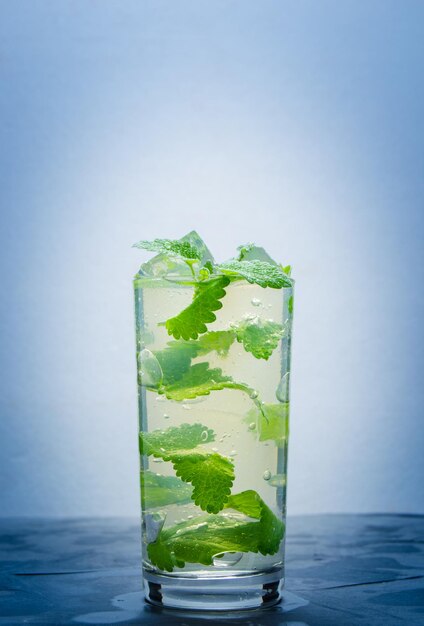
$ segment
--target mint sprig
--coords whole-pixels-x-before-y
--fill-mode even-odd
[[[266,441],[274,441],[280,447],[284,446],[287,441],[289,433],[289,402],[275,404],[267,403],[262,404],[261,409],[253,408],[248,412],[244,420],[249,426],[249,430],[254,434],[256,434],[261,442]]]
[[[200,336],[197,340],[185,341],[173,341],[168,343],[169,348],[173,350],[185,349],[192,352],[193,356],[203,356],[214,351],[220,356],[227,356],[229,350],[235,339],[235,332],[232,330],[224,330],[220,331],[210,331]]]
[[[264,555],[275,554],[278,550],[285,531],[284,525],[274,514],[255,491],[249,490],[229,497],[225,509],[232,509],[235,514],[201,516],[175,525],[161,532],[156,540],[148,545],[149,558],[154,565],[163,570],[173,571],[174,567],[184,567],[185,563],[198,563],[211,566],[214,558],[227,552],[260,553]]]
[[[182,241],[165,239],[157,239],[150,241],[142,240],[134,244],[133,247],[150,251],[166,254],[172,256],[176,256],[186,260],[200,260],[202,257],[202,253],[197,247],[186,241]]]
[[[196,284],[194,295],[193,302],[176,316],[166,320],[165,325],[168,333],[176,339],[182,338],[186,340],[195,339],[201,334],[206,332],[207,328],[206,324],[214,322],[216,318],[214,311],[219,310],[222,306],[221,300],[225,295],[225,287],[229,284],[230,280],[227,276],[218,276]]]
[[[184,423],[178,427],[171,427],[165,430],[155,430],[148,433],[144,432],[140,433],[139,444],[139,448],[140,454],[152,455],[157,458],[161,458],[168,461],[173,452],[184,450],[190,450],[197,447],[200,443],[208,443],[214,441],[215,437],[214,431],[206,427],[199,423],[191,424]]]
[[[181,401],[207,395],[214,391],[226,389],[232,389],[239,390],[247,394],[253,401],[260,410],[262,405],[255,390],[247,384],[238,382],[231,377],[223,374],[221,368],[210,368],[209,363],[205,362],[201,362],[191,366],[187,372],[177,381],[170,385],[158,387],[158,394],[165,394],[168,399],[177,401]]]
[[[179,478],[174,476],[164,476],[153,472],[149,470],[141,470],[140,475],[141,501],[144,510],[153,508],[166,506],[174,504],[186,504],[191,501],[192,491],[192,487],[184,482]]]
[[[235,477],[234,472],[234,467],[231,461],[225,457],[219,454],[195,450],[197,451],[189,453],[183,452],[172,454],[170,459],[178,476],[184,481],[193,485],[192,500],[203,510],[213,513],[218,513],[223,507],[228,498]]]
[[[171,385],[180,379],[190,368],[192,358],[197,355],[196,347],[188,343],[173,342],[168,347],[162,350],[153,352],[162,370],[163,377],[162,379],[163,385]]]
[[[254,283],[264,288],[268,287],[278,289],[285,287],[292,287],[293,283],[292,279],[284,273],[281,268],[265,261],[255,260],[238,260],[234,259],[218,265],[217,268],[225,275],[235,278],[244,278],[250,283]]]
[[[263,320],[256,317],[252,319],[246,319],[234,326],[237,339],[238,342],[242,343],[246,351],[251,353],[258,359],[263,359],[268,360],[274,350],[278,345],[280,340],[284,333],[284,330],[282,325],[271,320]]]
[[[284,328],[281,324],[268,320],[263,320],[258,317],[254,317],[235,323],[230,330],[210,331],[200,336],[197,340],[168,342],[168,352],[170,360],[175,350],[175,360],[179,360],[182,364],[184,358],[202,356],[214,351],[220,356],[226,356],[235,340],[243,344],[244,349],[258,359],[268,359],[284,334]],[[158,355],[162,353],[156,353],[163,369],[165,369]],[[189,368],[184,367],[184,373]],[[166,351],[162,352],[164,356]]]
[[[240,390],[250,397],[260,410],[262,405],[257,392],[251,387],[245,383],[236,381],[231,377],[224,374],[220,368],[210,368],[209,362],[202,362],[191,365],[191,358],[196,355],[196,349],[186,343],[180,344],[176,341],[174,346],[158,351],[154,354],[149,352],[150,356],[143,364],[139,373],[140,383],[148,389],[175,401],[182,401],[208,395],[213,391],[228,389]]]
[[[223,456],[203,448],[201,444],[213,441],[215,437],[214,432],[201,424],[183,424],[178,427],[172,427],[163,431],[156,430],[149,433],[141,432],[139,436],[139,442],[140,454],[150,455],[171,462],[177,475],[186,483],[190,483],[194,487],[191,497],[200,508],[211,513],[218,513],[223,507],[229,496],[234,479],[234,467],[232,462]]]

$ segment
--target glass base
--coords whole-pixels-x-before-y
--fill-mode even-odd
[[[202,578],[170,576],[148,572],[144,572],[145,600],[153,605],[172,608],[205,611],[221,611],[249,609],[271,607],[280,601],[284,581],[281,570],[275,571],[250,574]]]

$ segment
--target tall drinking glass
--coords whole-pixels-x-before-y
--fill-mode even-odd
[[[189,609],[214,610],[244,609],[275,604],[279,600],[284,580],[284,557],[289,409],[290,350],[293,302],[292,288],[272,289],[241,281],[224,284],[226,293],[214,321],[195,339],[174,339],[163,323],[191,305],[194,286],[169,279],[137,276],[134,280],[139,407],[139,430],[143,574],[147,602],[159,605]]]

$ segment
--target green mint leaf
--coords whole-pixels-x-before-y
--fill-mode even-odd
[[[280,447],[284,445],[288,439],[289,429],[289,402],[273,404],[264,403],[261,407],[261,411],[256,407],[251,409],[243,420],[249,425],[249,430],[254,434],[259,435],[259,441],[268,441],[272,440]]]
[[[226,503],[225,508],[230,508],[238,511],[251,518],[258,519],[261,517],[262,509],[261,503],[262,501],[258,494],[255,491],[249,490],[234,495],[230,495]]]
[[[140,474],[141,498],[143,510],[174,504],[185,504],[191,501],[192,491],[192,487],[186,484],[179,478],[172,476],[164,476],[155,473],[149,470],[143,470]]]
[[[194,356],[202,356],[214,351],[220,356],[226,356],[228,353],[231,346],[235,339],[235,332],[232,330],[225,330],[221,331],[210,331],[204,334],[196,340],[186,341],[176,341],[168,342],[169,348],[175,350],[186,348],[187,351],[191,351]]]
[[[175,566],[184,567],[185,563],[181,562],[179,566],[175,555],[171,551],[166,542],[161,538],[162,532],[156,541],[149,543],[147,549],[149,558],[152,564],[164,571],[172,572]]]
[[[258,541],[257,546],[257,551],[264,555],[271,555],[277,553],[281,540],[284,535],[285,527],[282,521],[278,519],[261,498],[258,493],[252,490],[248,490],[230,497],[226,505],[227,508],[231,508],[239,511],[250,517],[261,519],[259,524],[254,524],[258,531],[257,537]]]
[[[171,458],[177,476],[184,481],[192,484],[194,488],[192,498],[196,504],[203,510],[213,513],[218,513],[223,507],[228,498],[234,479],[234,467],[230,460],[216,453],[203,452],[197,452],[173,454]]]
[[[210,323],[216,320],[216,316],[213,312],[223,307],[220,301],[225,295],[225,287],[229,284],[230,280],[227,276],[219,276],[196,284],[193,302],[176,316],[167,320],[165,323],[168,333],[176,339],[182,338],[186,340],[193,339],[197,339],[198,335],[207,332],[206,323]]]
[[[211,513],[216,513],[220,511],[228,498],[234,479],[234,466],[230,460],[216,453],[210,452],[198,446],[215,440],[214,432],[201,424],[184,424],[179,427],[172,427],[163,431],[156,430],[149,433],[141,432],[139,436],[139,442],[140,454],[152,455],[172,463],[177,475],[184,481],[193,485],[192,498],[198,506]]]
[[[230,497],[225,507],[235,510],[235,514],[200,516],[191,520],[177,524],[166,530],[161,531],[156,541],[148,545],[148,552],[150,560],[159,568],[171,572],[175,566],[183,567],[186,562],[207,565],[211,565],[215,556],[228,552],[247,552],[260,553],[264,555],[275,554],[278,550],[285,531],[284,525],[271,511],[256,492],[250,490]],[[257,520],[251,522],[246,516]]]
[[[246,525],[243,519],[238,516],[206,515],[208,516],[199,516],[191,520],[177,524],[160,533],[156,541],[148,544],[147,549],[149,558],[153,565],[163,570],[173,571],[174,567],[184,567],[185,563],[199,563],[205,565],[212,565],[214,556],[226,552],[249,551],[245,549],[249,541],[245,534]],[[258,541],[254,539],[255,547]]]
[[[178,380],[189,370],[191,363],[191,359],[197,355],[196,347],[188,342],[175,342],[169,342],[169,347],[160,351],[156,351],[154,354],[161,367],[163,375],[162,381],[164,385],[169,385],[174,383]]]
[[[274,554],[278,551],[280,544],[285,532],[285,524],[275,516],[275,515],[263,501],[261,501],[262,508],[260,521],[261,531],[259,535],[258,550],[262,555],[270,555]]]
[[[156,430],[149,432],[140,432],[139,437],[139,444],[140,454],[152,455],[169,461],[172,453],[176,451],[185,451],[195,448],[202,443],[207,443],[215,440],[215,436],[214,431],[199,423],[191,424],[184,423],[178,427],[171,427],[165,430]]]
[[[180,257],[184,259],[193,260],[201,260],[202,255],[198,248],[187,241],[183,241],[163,239],[156,239],[152,241],[147,241],[143,240],[134,244],[133,247],[146,250]]]
[[[231,377],[223,374],[221,368],[216,368],[210,369],[208,362],[203,362],[191,366],[189,370],[174,384],[163,387],[157,391],[165,394],[168,399],[179,401],[195,398],[199,396],[208,395],[213,391],[225,389],[238,389],[250,395],[254,392],[248,385],[234,381]]]
[[[290,296],[289,300],[288,301],[288,310],[291,315],[293,314],[293,296]]]
[[[283,271],[287,276],[291,276],[291,269],[292,271],[291,265],[283,266],[281,264],[281,268]]]
[[[235,334],[233,330],[225,330],[221,331],[210,331],[201,336],[196,342],[197,346],[197,355],[202,356],[213,351],[214,351],[220,356],[226,356],[235,338]]]
[[[283,287],[292,287],[293,280],[284,273],[281,268],[266,261],[252,260],[251,261],[245,260],[232,260],[217,266],[223,274],[235,277],[243,277],[250,283],[254,283],[259,285],[264,288],[269,287],[279,289]]]
[[[260,497],[258,493],[253,490],[248,490],[232,496],[227,501],[226,508],[237,510],[251,517],[260,519],[260,523],[254,526],[258,529],[257,537],[258,541],[257,546],[257,551],[264,555],[271,555],[277,552],[282,538],[283,538],[285,529],[284,524],[274,514]]]
[[[236,335],[238,342],[242,343],[246,351],[251,353],[258,359],[263,359],[268,360],[274,350],[278,345],[280,340],[284,333],[283,325],[269,320],[263,320],[258,317],[244,320],[235,326]]]

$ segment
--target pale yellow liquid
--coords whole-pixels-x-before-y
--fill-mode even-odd
[[[280,520],[285,520],[287,443],[278,446],[273,440],[259,442],[256,429],[247,416],[255,405],[253,399],[242,391],[230,389],[213,391],[208,395],[181,402],[172,401],[140,386],[140,430],[149,431],[187,424],[200,423],[215,431],[215,441],[205,444],[205,448],[230,458],[234,464],[235,479],[231,492],[235,494],[245,490],[255,490]],[[208,324],[208,330],[228,330],[231,324],[239,322],[248,314],[283,324],[285,329],[284,336],[268,360],[258,359],[244,349],[241,343],[234,342],[227,356],[221,357],[214,352],[193,359],[192,363],[208,362],[211,367],[217,367],[236,381],[245,383],[257,392],[259,401],[275,404],[281,399],[281,392],[276,395],[282,379],[286,381],[290,366],[290,347],[291,317],[288,310],[288,302],[293,290],[264,288],[242,281],[228,286],[215,322]],[[191,303],[193,293],[192,288],[172,285],[168,287],[164,281],[146,281],[136,287],[137,351],[147,348],[152,351],[163,350],[172,339],[164,327],[157,324],[176,315]],[[249,553],[228,554],[223,558],[216,559],[212,567],[187,563],[183,569],[176,568],[171,575],[192,573],[247,572],[263,571],[283,565],[284,553],[284,538],[278,552],[271,556]],[[193,503],[162,507],[143,512],[143,556],[145,566],[155,570],[149,563],[146,547],[146,525],[149,521],[149,515],[156,514],[165,518],[164,529],[191,517],[204,516],[205,512]],[[172,464],[152,457],[141,458],[141,467],[166,476],[176,476]],[[288,400],[286,386],[284,399]]]

